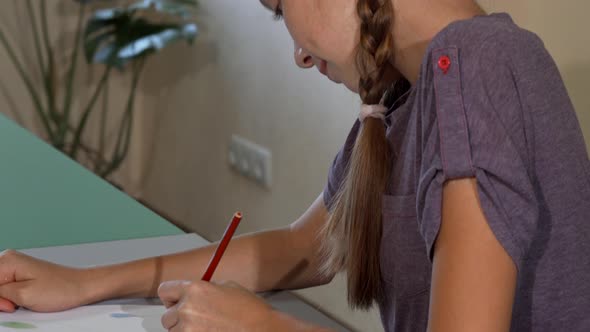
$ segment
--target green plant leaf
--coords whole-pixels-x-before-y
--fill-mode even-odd
[[[183,39],[191,42],[197,34],[198,30],[195,24],[182,24],[184,25],[154,26],[156,32],[139,38],[132,41],[120,49],[117,55],[118,58],[123,59],[132,59],[140,56],[146,53],[156,52],[164,48],[172,42]]]
[[[183,18],[187,18],[191,16],[191,8],[197,7],[197,2],[193,0],[141,0],[127,7],[131,10],[146,10],[150,9],[160,13],[164,13],[170,15],[178,16]]]
[[[125,15],[129,15],[131,11],[129,9],[125,8],[106,8],[108,9],[104,9],[96,10],[93,15],[92,20],[101,21],[106,21],[113,20],[121,16]]]
[[[128,62],[159,51],[175,41],[184,40],[190,44],[198,33],[198,27],[193,23],[155,23],[136,14],[146,10],[156,10],[168,15],[178,16],[182,13],[188,13],[188,6],[193,6],[197,3],[192,0],[143,0],[125,8],[117,8],[103,9],[95,12],[88,22],[85,31],[85,42],[84,49],[87,62],[100,63],[122,69]]]
[[[85,38],[92,36],[101,31],[105,29],[112,28],[125,23],[117,21],[128,21],[131,17],[125,17],[119,16],[115,18],[105,19],[100,18],[95,15],[93,15],[88,21],[85,28],[84,34]]]

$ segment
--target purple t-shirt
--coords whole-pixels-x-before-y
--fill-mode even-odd
[[[432,39],[423,60],[419,78],[404,102],[386,117],[387,136],[395,155],[393,173],[383,200],[383,235],[381,243],[381,271],[386,290],[383,303],[379,303],[382,321],[386,331],[425,331],[428,317],[433,245],[441,223],[442,187],[445,180],[469,177],[477,178],[479,196],[485,216],[494,234],[517,266],[518,276],[511,331],[590,331],[590,164],[579,123],[557,67],[537,35],[517,27],[507,14],[492,14],[452,23]],[[339,187],[360,125],[357,121],[332,167],[324,194],[325,203],[329,207]]]

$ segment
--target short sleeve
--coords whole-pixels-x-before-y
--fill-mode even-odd
[[[527,139],[527,124],[523,117],[518,91],[518,81],[511,65],[511,56],[506,52],[498,51],[497,45],[489,45],[467,50],[456,47],[433,49],[428,65],[433,84],[431,90],[434,96],[424,111],[431,113],[423,118],[431,120],[422,132],[422,161],[417,196],[417,204],[420,228],[431,258],[434,244],[440,227],[442,212],[442,195],[443,185],[446,181],[461,178],[476,178],[481,206],[487,221],[494,234],[519,269],[527,251],[535,237],[539,214],[539,206],[535,191]]]
[[[324,205],[330,210],[334,201],[336,195],[340,188],[346,174],[349,162],[360,127],[360,122],[357,120],[349,133],[345,143],[336,156],[328,173],[328,179],[323,192]]]

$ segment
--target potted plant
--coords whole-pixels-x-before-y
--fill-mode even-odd
[[[35,1],[36,11],[31,0],[25,0],[27,14],[31,22],[37,66],[36,70],[41,74],[43,84],[36,85],[33,79],[34,72],[26,70],[13,45],[0,26],[0,42],[18,73],[34,105],[35,113],[42,126],[42,136],[52,145],[75,160],[83,158],[91,169],[100,176],[107,178],[120,168],[128,153],[134,115],[134,107],[141,75],[149,58],[171,44],[180,41],[192,43],[198,32],[197,25],[190,20],[197,5],[196,0],[142,0],[131,3],[121,4],[106,8],[90,9],[92,5],[113,3],[106,0],[77,0],[78,9],[77,22],[69,64],[64,79],[58,81],[55,57],[58,51],[51,43],[50,32],[47,21],[46,0]],[[101,111],[98,123],[98,146],[91,146],[83,141],[92,114],[96,112],[98,98],[107,92],[106,88],[114,70],[123,71],[132,77],[122,115],[116,129],[114,148],[107,154],[105,147],[107,124],[106,106]],[[73,101],[76,91],[74,82],[79,65],[80,51],[84,56],[88,66],[102,66],[102,73],[91,93],[75,122],[72,115]],[[58,85],[64,92],[58,95]]]

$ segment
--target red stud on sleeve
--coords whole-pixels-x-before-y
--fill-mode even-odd
[[[445,55],[444,55],[440,57],[438,63],[439,68],[443,71],[444,74],[448,74],[447,73],[451,65],[451,61],[449,57]]]

